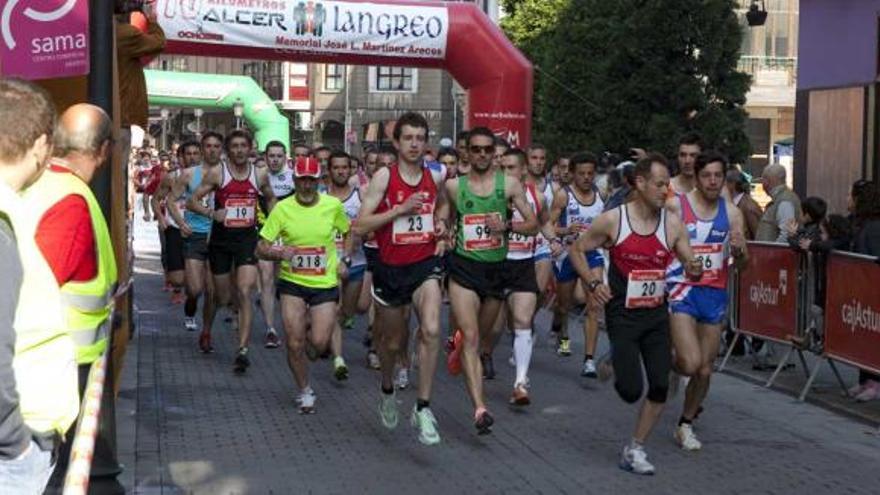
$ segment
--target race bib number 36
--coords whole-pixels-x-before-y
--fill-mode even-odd
[[[701,262],[703,269],[703,274],[700,283],[709,283],[717,281],[721,276],[725,261],[722,244],[694,244],[692,248],[696,259]]]
[[[243,228],[253,226],[255,222],[256,202],[254,199],[228,199],[225,204],[226,214],[224,222],[224,227],[237,228]]]
[[[487,222],[490,216],[497,216],[496,212],[487,214],[469,214],[462,217],[464,248],[467,251],[480,251],[496,249],[502,246],[502,238],[493,235],[487,224]]]
[[[322,276],[326,274],[328,259],[327,253],[325,247],[294,247],[290,262],[291,270],[296,274],[303,275]]]
[[[424,244],[429,242],[433,239],[434,229],[433,204],[426,204],[418,215],[400,216],[394,220],[392,228],[392,242],[397,245]]]
[[[630,272],[628,279],[625,303],[625,307],[629,309],[638,308],[652,308],[660,306],[663,303],[665,295],[665,270],[634,270]]]

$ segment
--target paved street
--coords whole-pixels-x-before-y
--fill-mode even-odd
[[[492,435],[478,438],[471,423],[472,410],[461,379],[451,378],[443,369],[437,373],[432,407],[439,421],[443,443],[430,449],[419,444],[406,420],[392,433],[381,427],[376,410],[379,396],[377,373],[364,368],[363,321],[346,334],[346,354],[353,373],[347,382],[334,381],[329,361],[319,361],[311,368],[319,413],[309,416],[298,415],[294,403],[295,389],[282,349],[268,350],[261,346],[262,317],[256,316],[251,368],[244,377],[231,373],[235,336],[220,319],[215,326],[215,355],[202,355],[196,348],[197,334],[184,331],[181,306],[171,306],[162,288],[154,224],[136,228],[137,272],[135,294],[139,326],[128,355],[120,408],[120,458],[127,468],[121,479],[134,493],[274,494],[301,493],[612,493],[616,494],[709,493],[878,493],[880,438],[872,427],[728,375],[717,375],[697,428],[705,447],[697,454],[682,453],[672,441],[673,425],[680,411],[681,394],[671,404],[646,448],[659,473],[653,477],[638,477],[616,468],[621,445],[629,439],[636,410],[619,400],[610,385],[578,377],[580,358],[556,358],[543,338],[535,353],[531,375],[533,405],[519,412],[506,406],[514,371],[506,363],[509,350],[506,339],[494,355],[499,377],[486,385],[486,395],[497,422]],[[416,396],[411,388],[398,395],[407,420]],[[582,339],[575,337],[575,356],[582,350]],[[547,314],[541,313],[540,329],[548,327]]]

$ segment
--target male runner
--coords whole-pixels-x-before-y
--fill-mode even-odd
[[[527,150],[527,174],[526,181],[532,183],[543,199],[542,209],[549,213],[555,192],[553,184],[546,175],[546,149],[542,144],[533,143]],[[553,275],[553,261],[550,254],[550,243],[547,237],[540,232],[536,239],[535,266],[536,277],[539,290],[539,305],[546,291]]]
[[[171,304],[182,304],[187,297],[183,294],[183,289],[185,280],[184,265],[183,240],[177,223],[171,213],[171,201],[166,200],[173,183],[179,176],[182,170],[198,163],[199,153],[197,142],[190,142],[183,146],[178,147],[177,152],[179,156],[178,167],[168,171],[162,175],[159,184],[151,198],[150,203],[159,227],[160,233],[164,238],[164,253],[166,276],[172,287]],[[187,330],[194,331],[197,327],[186,325]],[[184,155],[187,149],[189,150],[191,161]]]
[[[294,196],[282,201],[272,210],[261,231],[257,251],[260,258],[282,263],[278,287],[281,297],[282,320],[287,334],[288,363],[300,391],[297,400],[301,414],[315,413],[316,394],[309,384],[308,363],[305,351],[307,337],[319,354],[325,350],[336,322],[337,301],[339,297],[338,278],[345,276],[345,264],[339,262],[335,242],[335,232],[343,232],[345,252],[350,252],[351,245],[348,239],[349,221],[339,200],[331,196],[317,193],[317,186],[322,174],[316,158],[301,158],[296,159],[294,170],[296,191]],[[306,321],[310,321],[310,329],[306,331]]]
[[[405,318],[407,306],[414,305],[420,323],[419,342],[419,358],[420,368],[417,401],[410,419],[419,432],[419,441],[428,446],[441,442],[436,419],[430,409],[430,397],[437,360],[441,298],[440,280],[443,272],[439,256],[446,248],[442,238],[446,232],[445,220],[435,221],[435,213],[445,202],[440,186],[444,177],[425,166],[422,157],[427,142],[428,124],[422,115],[408,112],[398,119],[393,132],[394,143],[398,150],[398,163],[375,171],[362,204],[360,214],[354,225],[355,234],[363,236],[375,230],[379,256],[373,270],[373,292],[376,310],[376,328],[381,328],[381,333],[373,336],[377,340],[382,373],[381,386],[382,397],[379,410],[383,425],[390,430],[398,425],[398,410],[392,376],[405,340],[409,338],[408,322]]]
[[[199,298],[204,292],[202,332],[199,337],[199,349],[206,354],[214,351],[211,341],[211,329],[216,312],[213,279],[208,262],[208,239],[211,229],[212,221],[210,217],[199,214],[185,207],[182,213],[180,207],[185,205],[204,178],[213,170],[217,170],[220,164],[224,137],[214,132],[206,132],[201,139],[201,165],[197,166],[198,158],[190,156],[191,150],[189,146],[180,146],[184,151],[184,158],[192,165],[182,171],[172,185],[170,196],[169,211],[179,226],[184,245],[184,255],[186,290],[187,298],[184,308],[186,329],[193,331],[198,328],[195,317]],[[208,208],[212,200],[211,196],[205,196],[201,205]]]
[[[677,155],[678,173],[671,181],[670,197],[675,194],[686,194],[693,190],[696,184],[696,180],[694,168],[697,158],[702,151],[703,143],[701,136],[695,133],[689,133],[684,135],[679,139]]]
[[[490,434],[494,419],[486,408],[483,395],[482,366],[479,357],[481,329],[492,332],[504,297],[505,286],[509,281],[505,273],[508,248],[507,236],[510,232],[530,236],[538,233],[538,224],[535,213],[528,203],[521,182],[498,171],[492,172],[492,159],[495,146],[493,133],[484,126],[469,131],[468,152],[471,169],[470,174],[446,182],[445,191],[450,203],[442,209],[440,218],[445,218],[446,209],[455,205],[456,244],[449,263],[449,293],[452,311],[460,328],[454,340],[455,348],[450,355],[450,371],[455,372],[460,366],[464,370],[467,387],[475,409],[474,423],[479,434]],[[517,281],[513,288],[528,292],[534,288],[527,281],[532,274],[522,267],[517,268],[526,281]],[[523,219],[515,225],[508,221],[508,208],[510,203]],[[524,333],[531,334],[529,314],[529,325],[519,329]]]
[[[251,297],[256,285],[258,275],[255,251],[258,238],[256,227],[256,208],[260,193],[264,196],[270,213],[276,202],[265,169],[259,170],[247,163],[253,143],[251,135],[244,130],[235,130],[226,137],[225,146],[229,162],[209,172],[187,202],[187,209],[212,218],[213,222],[209,243],[209,259],[214,278],[218,306],[225,306],[230,303],[233,282],[232,271],[235,266],[234,282],[239,302],[238,324],[239,346],[234,362],[234,371],[239,374],[244,373],[250,364],[248,354],[253,312]],[[203,198],[214,193],[213,209],[203,204]]]
[[[571,247],[569,256],[576,271],[598,302],[606,306],[606,322],[611,345],[616,391],[625,402],[632,403],[638,401],[643,392],[642,364],[648,381],[647,397],[641,408],[632,440],[624,447],[620,463],[622,469],[640,474],[654,474],[654,466],[649,463],[643,445],[660,415],[667,397],[670,363],[669,320],[665,295],[665,272],[675,253],[684,265],[688,276],[698,279],[702,272],[702,264],[693,254],[683,225],[676,215],[668,215],[664,207],[669,186],[668,163],[663,155],[651,154],[636,163],[636,195],[632,201],[600,215],[588,230],[582,233]],[[591,270],[583,254],[602,247],[609,249],[610,265],[607,284]]]
[[[698,282],[685,277],[680,263],[674,262],[668,270],[671,335],[678,373],[691,377],[686,388],[683,411],[673,437],[682,449],[690,451],[698,450],[702,447],[691,426],[708,392],[714,361],[719,349],[721,334],[727,316],[728,296],[728,261],[731,253],[739,267],[744,267],[747,262],[744,220],[740,210],[720,194],[725,185],[727,159],[716,152],[705,152],[698,156],[694,168],[697,188],[689,193],[679,195],[667,201],[667,210],[678,215],[684,224],[696,259],[702,263],[703,275]]]
[[[604,200],[594,186],[593,181],[595,177],[598,160],[592,153],[579,153],[571,156],[570,167],[573,173],[573,180],[570,186],[564,186],[555,194],[549,220],[556,228],[556,233],[566,245],[571,245],[581,233],[589,229],[595,218],[604,211]],[[563,254],[556,264],[557,297],[554,315],[553,332],[558,335],[557,355],[569,356],[571,352],[568,328],[568,314],[573,304],[577,275],[568,256]],[[598,308],[589,309],[584,325],[585,353],[581,375],[586,377],[595,378],[597,374],[593,358],[598,340]],[[591,253],[591,267],[600,267],[604,261],[598,253]]]
[[[265,152],[268,172],[267,176],[277,202],[292,195],[294,191],[294,181],[293,172],[287,165],[286,145],[279,141],[271,141],[266,145]],[[257,262],[260,275],[260,306],[267,326],[264,341],[264,348],[277,348],[280,341],[274,324],[276,263],[270,260],[261,259]],[[266,212],[265,197],[260,197],[261,212]]]
[[[292,152],[294,160],[301,157],[307,157],[312,156],[312,152],[310,147],[304,144],[300,143],[293,146]]]

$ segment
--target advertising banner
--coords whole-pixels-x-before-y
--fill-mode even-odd
[[[446,56],[447,37],[449,30],[449,17],[446,7],[382,4],[365,2],[285,0],[158,0],[158,19],[169,40],[273,49],[280,51],[312,53],[326,53],[413,58],[442,59]]]
[[[32,80],[79,76],[89,73],[89,29],[88,0],[4,0],[0,9],[0,74],[7,77],[16,77]]]
[[[796,334],[798,322],[797,314],[799,254],[786,245],[779,245],[749,242],[748,246],[749,254],[749,263],[747,268],[739,272],[738,283],[739,288],[737,302],[739,330],[766,339],[784,343],[789,343],[788,336]]]
[[[833,252],[827,264],[827,285],[825,315],[825,354],[835,359],[869,370],[880,373],[880,290],[877,290],[877,284],[880,279],[880,266],[870,257]]]

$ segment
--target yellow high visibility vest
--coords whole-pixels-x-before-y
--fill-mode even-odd
[[[35,209],[35,214],[39,217],[64,198],[72,194],[78,195],[84,198],[88,206],[96,245],[97,261],[97,274],[90,281],[65,283],[61,288],[61,301],[67,328],[76,346],[76,359],[78,364],[89,364],[97,360],[107,347],[110,329],[110,316],[117,277],[117,267],[110,234],[101,209],[93,193],[86,183],[72,173],[54,171],[49,169],[24,193]]]
[[[36,228],[39,217],[35,216],[22,198],[0,183],[0,210],[6,213],[12,223],[23,268],[23,278],[14,323],[16,334],[15,353],[13,364],[20,409],[25,422],[31,430],[43,434],[57,433],[63,435],[74,422],[79,411],[78,377],[74,344],[64,326],[60,291],[55,277],[35,241]]]

